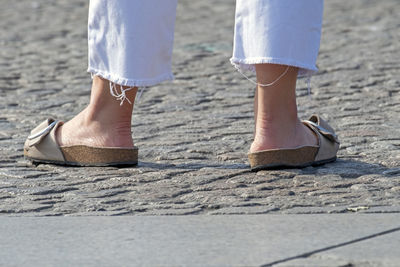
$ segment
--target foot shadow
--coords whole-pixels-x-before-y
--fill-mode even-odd
[[[338,158],[335,162],[326,164],[319,166],[313,167],[309,167],[301,169],[301,174],[308,175],[338,175],[346,179],[357,178],[361,176],[368,175],[378,175],[387,176],[387,177],[400,174],[400,168],[391,168],[384,166],[380,164],[375,164],[363,162],[359,160],[351,159],[344,159]]]
[[[400,175],[400,167],[395,167],[391,168],[378,164],[372,164],[353,159],[344,159],[338,158],[335,162],[313,167],[312,166],[304,168],[290,168],[280,169],[264,170],[260,171],[267,174],[273,172],[284,172],[288,173],[292,172],[298,175],[338,175],[345,179],[357,178],[364,175],[381,175],[387,177]],[[188,163],[171,164],[165,163],[157,163],[144,161],[140,161],[136,168],[154,169],[159,170],[183,169],[196,171],[205,168],[211,168],[223,170],[237,170],[241,173],[252,173],[256,174],[258,172],[251,172],[249,164],[239,163],[214,163],[209,161],[200,160],[196,161],[192,161]]]
[[[152,162],[140,161],[139,162],[137,166],[139,168],[145,168],[161,170],[166,169],[180,169],[199,170],[205,168],[225,169],[234,170],[243,170],[247,171],[247,169],[250,173],[250,167],[248,164],[238,163],[217,163],[205,162],[202,160],[198,160],[200,161],[192,161],[188,163],[173,164],[163,163],[156,163]]]

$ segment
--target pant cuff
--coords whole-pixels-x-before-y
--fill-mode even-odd
[[[117,76],[110,73],[92,68],[88,68],[88,72],[93,76],[94,75],[99,76],[112,82],[119,85],[133,87],[147,87],[156,85],[164,81],[171,80],[175,79],[172,73],[166,73],[157,77],[149,79],[130,79]]]
[[[242,72],[248,71],[255,72],[255,64],[270,64],[287,65],[297,67],[299,68],[299,72],[298,76],[302,77],[305,76],[310,77],[318,71],[317,67],[286,59],[261,57],[259,58],[249,58],[241,59],[232,57],[230,60],[231,63],[234,67]]]

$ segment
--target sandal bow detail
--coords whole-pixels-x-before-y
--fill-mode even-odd
[[[264,169],[289,168],[301,168],[309,166],[316,166],[335,161],[337,157],[336,155],[340,144],[337,136],[331,126],[318,115],[312,115],[309,120],[303,120],[302,123],[311,129],[317,137],[318,141],[318,146],[304,146],[288,149],[272,149],[259,151],[248,154],[249,161],[251,166],[251,170],[256,171]]]
[[[24,145],[24,156],[34,163],[48,163],[64,165],[81,166],[109,166],[132,165],[136,165],[138,162],[138,148],[136,147],[131,148],[109,147],[95,147],[82,145],[66,146],[59,146],[56,139],[56,131],[64,122],[49,118],[32,130]]]

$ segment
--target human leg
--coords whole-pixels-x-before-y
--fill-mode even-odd
[[[248,70],[256,72],[258,85],[256,91],[254,104],[255,122],[255,131],[254,140],[250,149],[250,154],[260,151],[294,149],[301,147],[305,147],[314,153],[319,155],[319,149],[313,149],[319,147],[322,140],[316,129],[303,122],[298,118],[295,92],[297,76],[312,75],[317,70],[315,63],[319,47],[322,20],[323,0],[296,1],[284,0],[257,0],[253,1],[237,0],[236,13],[234,48],[233,56],[230,61],[241,72]],[[284,160],[282,152],[279,157]],[[332,146],[334,151],[337,146]],[[290,166],[302,166],[294,164]],[[268,165],[272,166],[276,163]]]
[[[69,145],[78,144],[100,146],[132,147],[133,143],[131,135],[131,120],[134,102],[138,86],[149,86],[172,78],[170,67],[176,4],[176,0],[160,2],[153,0],[144,2],[139,0],[130,0],[114,1],[98,0],[90,2],[89,15],[89,66],[88,71],[94,75],[90,103],[85,109],[70,121],[63,125],[58,132],[58,138],[60,145]],[[126,98],[122,105],[110,94],[110,85],[115,86],[117,95],[126,90]]]
[[[293,148],[305,145],[317,145],[317,141],[316,136],[312,133],[310,129],[302,124],[298,117],[297,110],[295,89],[298,72],[298,68],[292,66],[281,80],[269,87],[258,86],[255,101],[255,119],[256,127],[254,140],[250,149],[250,153],[262,150],[280,148]],[[281,74],[287,66],[271,64],[256,64],[257,79],[260,84],[264,84],[273,80]]]
[[[50,136],[54,135],[56,146],[63,147],[79,146],[117,148],[133,148],[133,142],[131,132],[131,121],[134,102],[138,87],[143,87],[155,85],[163,81],[172,79],[171,62],[175,15],[177,0],[166,0],[162,1],[154,0],[121,0],[117,1],[97,0],[91,0],[89,8],[89,26],[88,32],[89,54],[89,64],[88,71],[92,74],[93,79],[90,102],[86,108],[68,122],[64,123],[58,123],[52,128],[48,125],[52,132],[39,129],[31,137],[42,133],[38,140],[27,140],[25,147],[26,156],[32,158],[28,151],[34,151],[28,147],[34,146],[38,147]],[[41,159],[46,158],[46,155],[40,155]],[[60,162],[61,155],[56,162]]]

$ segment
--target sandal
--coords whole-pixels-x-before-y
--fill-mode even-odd
[[[138,148],[136,147],[131,148],[109,147],[94,147],[82,145],[68,146],[59,146],[56,140],[56,135],[55,135],[57,128],[63,124],[63,122],[50,118],[46,120],[34,129],[31,132],[24,145],[24,156],[29,160],[36,164],[39,163],[46,163],[76,166],[113,166],[136,165],[138,162]]]
[[[337,136],[332,128],[321,118],[317,115],[313,115],[309,120],[303,120],[302,123],[311,129],[315,133],[318,138],[318,146],[303,146],[291,149],[274,149],[259,151],[253,153],[249,153],[248,156],[252,171],[255,171],[267,169],[288,168],[301,168],[309,166],[316,166],[335,161],[337,157],[336,156],[340,144]]]

